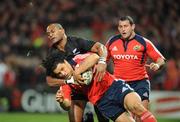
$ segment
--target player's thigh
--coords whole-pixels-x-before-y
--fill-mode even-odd
[[[130,111],[136,114],[136,115],[140,115],[146,110],[144,106],[142,105],[140,96],[135,92],[130,92],[132,93],[127,94],[124,99],[124,107]]]
[[[134,120],[129,113],[125,112],[121,114],[115,121],[116,122],[136,122]]]
[[[84,109],[87,102],[83,100],[72,100],[71,108],[70,109],[68,113],[70,122],[81,122],[83,117]]]
[[[141,81],[129,83],[130,87],[133,88],[136,93],[140,96],[142,101],[147,100],[149,100],[150,88],[150,81],[146,79],[142,80],[139,80]]]

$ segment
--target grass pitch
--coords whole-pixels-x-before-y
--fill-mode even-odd
[[[68,116],[67,114],[53,113],[46,113],[42,114],[38,113],[0,113],[0,122],[69,122],[68,120]],[[178,119],[160,119],[159,117],[158,122],[180,122],[180,118]],[[94,116],[94,118],[95,122],[98,122],[96,116]]]

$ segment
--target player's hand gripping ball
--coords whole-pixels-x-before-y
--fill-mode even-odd
[[[82,74],[82,78],[86,79],[84,81],[85,86],[86,85],[89,85],[90,84],[92,80],[93,74],[92,68],[88,70],[83,73]]]

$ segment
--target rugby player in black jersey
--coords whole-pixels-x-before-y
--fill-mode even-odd
[[[95,76],[100,82],[106,71],[106,62],[107,52],[106,47],[102,44],[101,43],[90,40],[83,39],[83,38],[67,36],[63,27],[58,23],[53,23],[48,26],[46,31],[49,38],[52,44],[47,54],[48,55],[53,55],[51,54],[56,53],[60,50],[65,52],[67,56],[66,60],[71,61],[73,60],[71,60],[75,55],[79,54],[83,54],[89,52],[94,52],[98,54],[100,58],[99,59],[96,69],[96,74]],[[69,113],[70,122],[71,121],[81,121],[83,113],[82,114],[82,109],[84,106],[86,102],[83,102],[86,100],[80,95],[74,95],[78,97],[73,97],[79,99],[74,100],[74,103],[72,107],[73,108]],[[62,85],[64,84],[64,80],[56,78],[57,77],[52,77],[51,72],[47,71],[46,70],[47,73],[46,80],[49,86],[57,86]],[[75,72],[74,75],[74,79],[77,81],[82,82],[83,80],[84,79],[80,77],[80,73],[83,73],[81,72]],[[101,121],[106,122],[106,119],[100,114],[98,114],[98,119],[102,119],[98,121]],[[77,111],[76,112],[76,113],[73,112]]]

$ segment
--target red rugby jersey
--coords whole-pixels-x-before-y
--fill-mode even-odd
[[[112,58],[112,59],[114,63],[114,75],[118,78],[128,81],[140,80],[148,77],[145,66],[145,63],[147,59],[147,56],[149,56],[152,60],[156,62],[158,58],[164,58],[162,55],[152,43],[147,39],[141,36],[136,34],[134,38],[128,41],[123,40],[120,35],[113,36],[106,44],[106,46],[108,51],[108,55],[107,59]]]
[[[115,79],[115,77],[110,74],[111,73],[106,72],[101,82],[99,82],[95,79],[94,78],[90,85],[86,86],[86,85],[81,86],[81,87],[78,85],[72,84],[67,84],[60,88],[64,91],[63,92],[67,99],[69,95],[70,97],[71,92],[71,88],[75,89],[78,92],[84,93],[83,94],[88,96],[89,101],[93,104],[97,104],[96,103],[103,95],[106,91],[111,85],[112,83]],[[86,58],[89,54],[81,54],[79,55],[78,55],[73,58],[76,63],[78,64]],[[67,85],[68,85],[71,87],[67,87]]]
[[[64,99],[68,99],[71,100],[71,94],[72,90],[70,86],[67,84],[62,85],[60,87],[61,92],[62,91]]]

